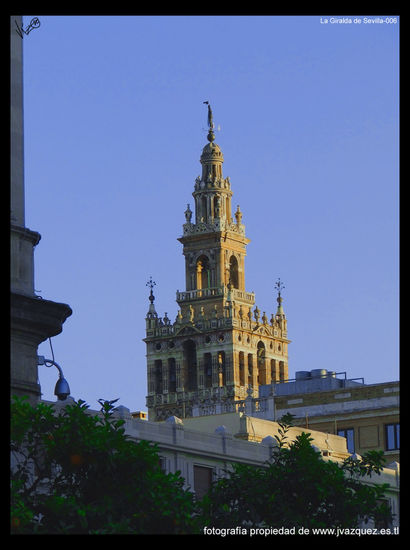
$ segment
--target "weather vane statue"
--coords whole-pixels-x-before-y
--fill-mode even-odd
[[[278,292],[278,298],[282,297],[281,296],[281,292],[285,287],[279,278],[276,283],[275,286],[275,288]]]
[[[215,139],[214,128],[213,115],[211,107],[209,101],[204,101],[203,103],[208,105],[208,122],[209,130],[207,138],[211,142]]]
[[[203,103],[208,105],[208,125],[211,130],[214,130],[213,115],[212,111],[209,101],[204,101]]]
[[[150,280],[146,283],[146,286],[150,287],[150,294],[149,299],[152,304],[154,300],[155,300],[155,298],[153,294],[153,287],[157,285],[156,284],[155,281],[152,280],[152,276],[150,276]]]

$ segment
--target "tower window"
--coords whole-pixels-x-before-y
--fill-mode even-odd
[[[239,382],[241,386],[244,386],[245,385],[244,364],[244,352],[240,351],[242,352],[239,352]]]
[[[189,391],[193,391],[197,389],[197,371],[196,348],[196,343],[192,340],[188,340],[183,343],[184,357],[184,372],[185,370],[184,383],[185,389]]]
[[[279,378],[282,383],[285,379],[285,366],[283,361],[279,361]]]
[[[259,340],[257,347],[257,352],[258,370],[258,374],[260,378],[258,381],[261,384],[265,384],[267,383],[266,378],[265,357],[265,346],[263,342]]]
[[[248,354],[248,385],[254,386],[253,385],[253,356],[252,354]]]
[[[233,288],[239,289],[238,263],[238,262],[235,256],[232,255],[230,259],[229,272],[229,282],[232,284]]]
[[[208,388],[212,386],[212,357],[211,353],[205,353],[204,356],[204,386]]]
[[[155,363],[154,375],[155,379],[155,393],[157,394],[161,394],[163,390],[162,377],[162,360],[156,360]]]
[[[219,386],[221,387],[226,385],[226,371],[225,352],[223,351],[219,351],[217,357],[218,362],[218,366]]]
[[[176,392],[176,365],[175,358],[169,358],[168,361],[168,386],[169,392]]]
[[[276,382],[277,378],[276,364],[276,360],[275,359],[271,359],[271,378],[272,382]]]
[[[203,255],[198,258],[196,266],[197,280],[197,289],[203,289],[210,288],[211,284],[210,283],[210,272],[209,261],[206,256]]]
[[[204,195],[201,200],[200,219],[199,221],[202,221],[201,220],[206,223],[208,218],[207,213],[207,199]]]

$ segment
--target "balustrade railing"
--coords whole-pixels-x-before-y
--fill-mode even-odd
[[[177,301],[180,302],[188,301],[218,296],[228,295],[228,289],[225,285],[220,287],[213,287],[200,289],[196,289],[187,291],[177,291]],[[243,291],[235,288],[231,290],[231,297],[234,301],[236,299],[252,304],[255,302],[255,294],[252,292]]]

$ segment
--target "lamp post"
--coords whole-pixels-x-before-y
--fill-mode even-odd
[[[38,365],[44,365],[47,367],[55,366],[59,372],[59,378],[56,384],[54,392],[58,399],[62,401],[66,399],[70,394],[70,389],[68,383],[64,377],[63,372],[60,366],[53,360],[47,359],[43,356],[38,356]]]

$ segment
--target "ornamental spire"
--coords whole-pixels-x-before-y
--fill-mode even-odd
[[[285,287],[281,281],[279,277],[275,285],[275,289],[277,290],[278,295],[277,300],[278,304],[277,315],[283,315],[284,313],[282,305],[283,298],[281,296],[281,292]]]
[[[148,316],[154,316],[156,317],[157,315],[154,304],[155,297],[153,294],[153,287],[156,286],[156,282],[152,280],[152,276],[151,275],[149,280],[146,284],[146,286],[150,287],[150,293],[149,298],[150,304],[148,314]]]

